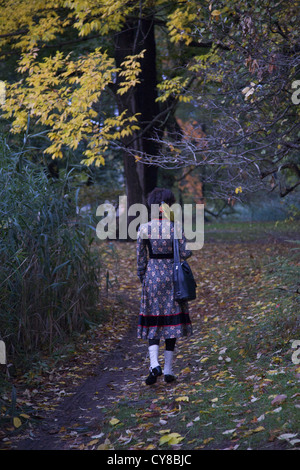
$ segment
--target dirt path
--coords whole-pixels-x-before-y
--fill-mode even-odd
[[[23,431],[12,440],[11,448],[17,450],[86,450],[94,439],[101,438],[104,421],[111,417],[111,409],[124,403],[135,408],[152,405],[143,396],[144,391],[149,389],[144,383],[145,378],[148,373],[149,361],[147,353],[147,342],[136,339],[136,327],[139,302],[135,303],[135,313],[129,323],[132,325],[119,342],[115,346],[93,369],[92,375],[81,381],[80,386],[65,388],[71,394],[60,402],[54,411],[38,412],[39,419],[30,428],[27,432]],[[178,372],[191,363],[185,359],[181,359],[179,354],[179,358],[175,359]],[[153,395],[154,399],[166,385],[162,379],[154,386]],[[169,392],[178,387],[176,383],[168,385]],[[41,406],[43,400],[47,395],[47,391],[45,395],[41,394]],[[186,381],[184,373],[180,380]],[[132,404],[128,399],[132,393]],[[138,393],[138,400],[133,394]],[[185,341],[187,347],[189,339]],[[194,329],[197,333],[197,325]],[[179,343],[178,349],[182,348]]]
[[[78,387],[74,391],[72,396],[65,398],[55,411],[47,412],[39,424],[33,427],[30,437],[23,438],[12,447],[21,450],[66,450],[83,447],[90,441],[93,436],[101,433],[103,418],[103,408],[110,405],[119,393],[121,388],[129,381],[139,381],[143,379],[142,374],[145,370],[142,361],[146,354],[146,345],[136,340],[136,328],[134,325],[110,354],[108,354],[104,361],[95,368],[94,375],[88,378]]]

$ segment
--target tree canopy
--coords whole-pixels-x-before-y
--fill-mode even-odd
[[[219,196],[227,197],[238,189],[254,191],[266,180],[272,188],[278,187],[281,195],[287,194],[300,184],[299,149],[299,109],[297,95],[299,84],[299,4],[297,0],[284,1],[264,0],[258,4],[252,0],[207,1],[187,0],[168,1],[160,0],[136,1],[116,0],[60,0],[27,2],[10,0],[0,4],[0,39],[1,59],[16,58],[16,73],[7,80],[4,116],[11,121],[12,132],[23,133],[42,125],[47,132],[48,144],[43,151],[55,158],[62,158],[66,148],[82,150],[84,164],[104,165],[108,147],[122,152],[128,189],[133,194],[130,202],[140,202],[157,182],[157,167],[170,168],[193,167],[202,169],[200,178],[214,185]],[[192,138],[187,137],[175,118],[178,105],[193,119],[195,131]]]

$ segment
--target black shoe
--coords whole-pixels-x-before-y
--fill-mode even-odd
[[[164,376],[165,382],[170,383],[176,380],[176,377],[172,375],[168,375],[168,374]]]
[[[157,382],[157,377],[162,375],[162,370],[160,366],[157,366],[151,370],[149,375],[145,381],[145,382],[147,385],[151,385]]]

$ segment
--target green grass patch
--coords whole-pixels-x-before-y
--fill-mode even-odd
[[[265,241],[277,239],[291,239],[295,240],[299,239],[300,229],[300,220],[267,221],[265,222],[242,222],[226,220],[221,222],[209,222],[204,224],[204,243],[207,241],[215,241],[243,242],[259,240],[265,240]]]

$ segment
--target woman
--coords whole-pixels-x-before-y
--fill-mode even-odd
[[[148,198],[148,206],[158,204],[160,208],[159,216],[140,226],[137,241],[137,273],[143,286],[137,334],[138,338],[149,340],[150,373],[146,380],[147,386],[155,383],[158,376],[162,375],[162,370],[158,360],[160,340],[165,340],[164,363],[164,377],[166,382],[173,382],[175,378],[172,367],[176,338],[192,335],[192,329],[187,302],[179,303],[174,301],[173,284],[173,248],[174,226],[169,208],[176,200],[171,190],[156,188],[150,194]],[[187,259],[192,253],[185,248],[185,239],[184,234],[178,241],[181,259]]]

